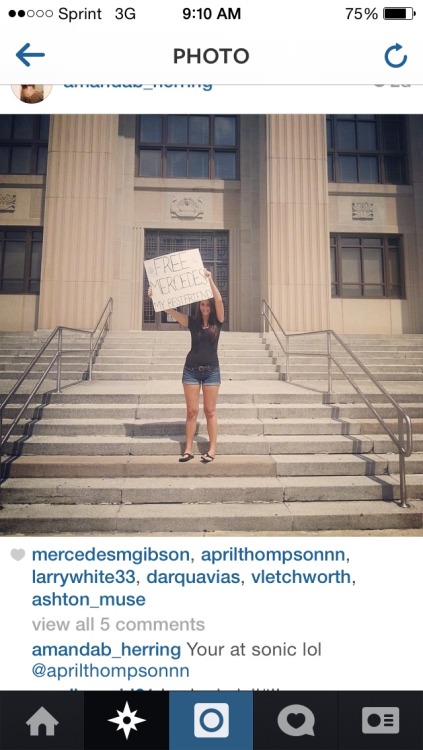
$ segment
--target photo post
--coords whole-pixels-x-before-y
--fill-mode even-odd
[[[101,8],[5,11],[7,60],[0,87],[0,548],[4,612],[0,633],[0,748],[7,750],[202,750],[423,750],[423,659],[419,632],[423,552],[423,123],[418,8],[332,8],[339,71],[326,43],[318,60],[310,27],[287,10],[292,75],[286,63],[276,73],[273,42],[278,8],[270,1],[266,20],[250,7],[162,7],[175,31],[157,43],[161,9]],[[81,69],[96,29],[117,38],[116,70],[92,40],[92,68]],[[142,28],[151,60],[140,85],[132,56]],[[72,75],[64,73],[55,33],[61,34],[63,51],[79,40],[81,52]],[[363,51],[355,76],[349,53],[360,38]],[[317,24],[318,10],[306,1],[303,15]],[[268,52],[257,32],[269,28]],[[301,56],[293,43],[305,30]]]

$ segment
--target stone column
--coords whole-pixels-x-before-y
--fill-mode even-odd
[[[296,331],[329,328],[330,275],[328,215],[328,194],[326,160],[325,116],[321,115],[270,115],[267,119],[267,178],[268,182],[267,203],[267,289],[263,290],[271,307],[285,330]]]
[[[143,301],[143,252],[139,228],[135,226],[138,218],[134,205],[135,147],[136,115],[119,115],[119,125],[118,130],[116,194],[114,214],[115,220],[115,246],[113,252],[113,296],[114,302],[113,327],[115,331],[142,330]]]
[[[232,329],[242,331],[260,331],[260,292],[261,276],[260,259],[260,228],[261,224],[260,205],[260,192],[266,184],[260,181],[260,166],[265,160],[263,130],[264,116],[241,116],[240,121],[240,176],[239,231],[233,231],[231,238],[231,291]]]
[[[117,146],[118,116],[90,115],[52,116],[51,124],[46,192],[46,203],[39,319],[39,328],[48,329],[61,325],[89,328],[94,326],[111,292],[114,233],[113,208],[115,189],[115,153]]]
[[[411,183],[413,187],[414,214],[415,220],[415,238],[411,238],[404,262],[406,276],[405,280],[406,286],[406,302],[402,302],[403,332],[423,333],[423,203],[423,143],[422,139],[423,115],[415,115],[409,117],[409,132],[411,171]]]

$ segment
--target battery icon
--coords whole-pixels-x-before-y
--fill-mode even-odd
[[[412,7],[392,7],[388,8],[383,8],[383,18],[387,20],[412,20],[416,14],[416,13]]]

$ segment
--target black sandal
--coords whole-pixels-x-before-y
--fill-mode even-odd
[[[194,458],[194,455],[190,453],[186,452],[179,458],[179,462],[187,462]]]
[[[208,451],[207,453],[202,455],[200,459],[204,462],[202,463],[208,463],[212,462],[215,458],[215,456],[212,456]]]

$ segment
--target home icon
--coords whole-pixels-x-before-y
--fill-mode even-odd
[[[39,736],[39,731],[41,726],[45,726],[45,736],[54,736],[56,725],[59,723],[43,706],[30,717],[26,723],[30,728],[30,736]]]

